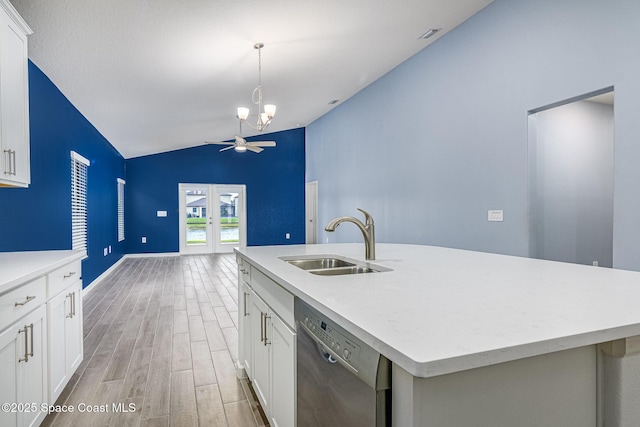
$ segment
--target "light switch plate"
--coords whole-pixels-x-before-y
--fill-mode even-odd
[[[503,221],[503,210],[489,210],[488,213],[488,221],[493,222],[499,222]]]

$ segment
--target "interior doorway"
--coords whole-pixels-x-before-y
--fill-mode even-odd
[[[234,247],[246,246],[246,210],[245,185],[199,184],[180,183],[179,188],[179,228],[180,254],[204,254],[232,252]]]
[[[535,258],[597,266],[612,267],[613,261],[613,185],[614,163],[614,96],[613,87],[531,111],[529,115],[529,188],[530,210],[530,256]]]

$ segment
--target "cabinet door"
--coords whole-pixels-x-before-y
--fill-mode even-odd
[[[296,335],[279,317],[272,315],[270,319],[271,329],[269,337],[271,341],[271,408],[269,419],[271,426],[278,427],[293,427],[295,423],[296,381]]]
[[[79,281],[74,284],[47,302],[47,311],[49,346],[49,388],[48,392],[49,402],[55,402],[66,385],[75,370],[82,361],[82,341],[81,302],[80,298],[81,282]]]
[[[13,182],[22,186],[27,186],[30,181],[28,87],[27,37],[22,29],[2,11],[0,11],[0,110],[1,117],[0,142],[2,149],[1,173],[0,180]]]
[[[239,342],[240,346],[239,353],[239,363],[242,365],[249,380],[253,379],[252,367],[253,363],[252,358],[253,348],[251,330],[251,293],[250,289],[242,279],[240,279],[239,296]]]
[[[65,331],[66,355],[66,362],[67,376],[69,379],[81,363],[83,359],[83,323],[82,300],[82,282],[78,281],[64,292],[73,295],[71,302],[71,316],[66,318]]]
[[[268,417],[270,398],[269,394],[270,388],[270,375],[269,346],[267,340],[265,344],[268,309],[267,305],[253,292],[250,299],[250,317],[253,354],[253,364],[252,368],[253,376],[252,383],[259,401],[265,413]]]
[[[24,337],[17,332],[19,328],[12,325],[4,332],[0,336],[0,375],[2,379],[2,386],[0,386],[0,403],[16,403],[19,401],[17,393],[17,354],[24,349]],[[0,411],[0,426],[17,426],[17,412],[10,412]]]
[[[38,425],[45,418],[46,412],[38,412],[43,403],[47,402],[47,368],[46,311],[43,305],[10,327],[18,331],[16,362],[16,368],[17,402],[28,404],[30,409],[39,409],[22,411],[17,414],[17,426],[31,426]],[[28,358],[24,358],[25,354],[28,354]]]

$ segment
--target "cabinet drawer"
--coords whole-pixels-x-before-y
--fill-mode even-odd
[[[251,268],[250,264],[245,262],[246,263],[240,264],[238,266],[238,270],[239,274],[244,282],[250,285],[251,283]]]
[[[14,289],[0,296],[0,330],[4,329],[8,325],[16,321],[29,312],[45,303],[46,289],[46,278],[42,277]]]
[[[295,324],[293,312],[294,310],[294,296],[277,283],[268,277],[256,268],[252,268],[251,273],[251,285],[257,294],[264,300],[266,304],[270,306],[288,326],[295,330]]]
[[[77,260],[62,267],[52,272],[48,275],[47,292],[47,298],[51,298],[56,295],[81,278],[81,260]]]

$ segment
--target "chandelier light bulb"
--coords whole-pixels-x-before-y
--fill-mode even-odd
[[[276,112],[276,106],[272,104],[267,104],[265,105],[264,106],[264,111],[267,117],[270,119],[274,117]]]
[[[237,117],[241,120],[247,120],[247,119],[249,115],[250,109],[245,107],[238,107],[237,110]]]

